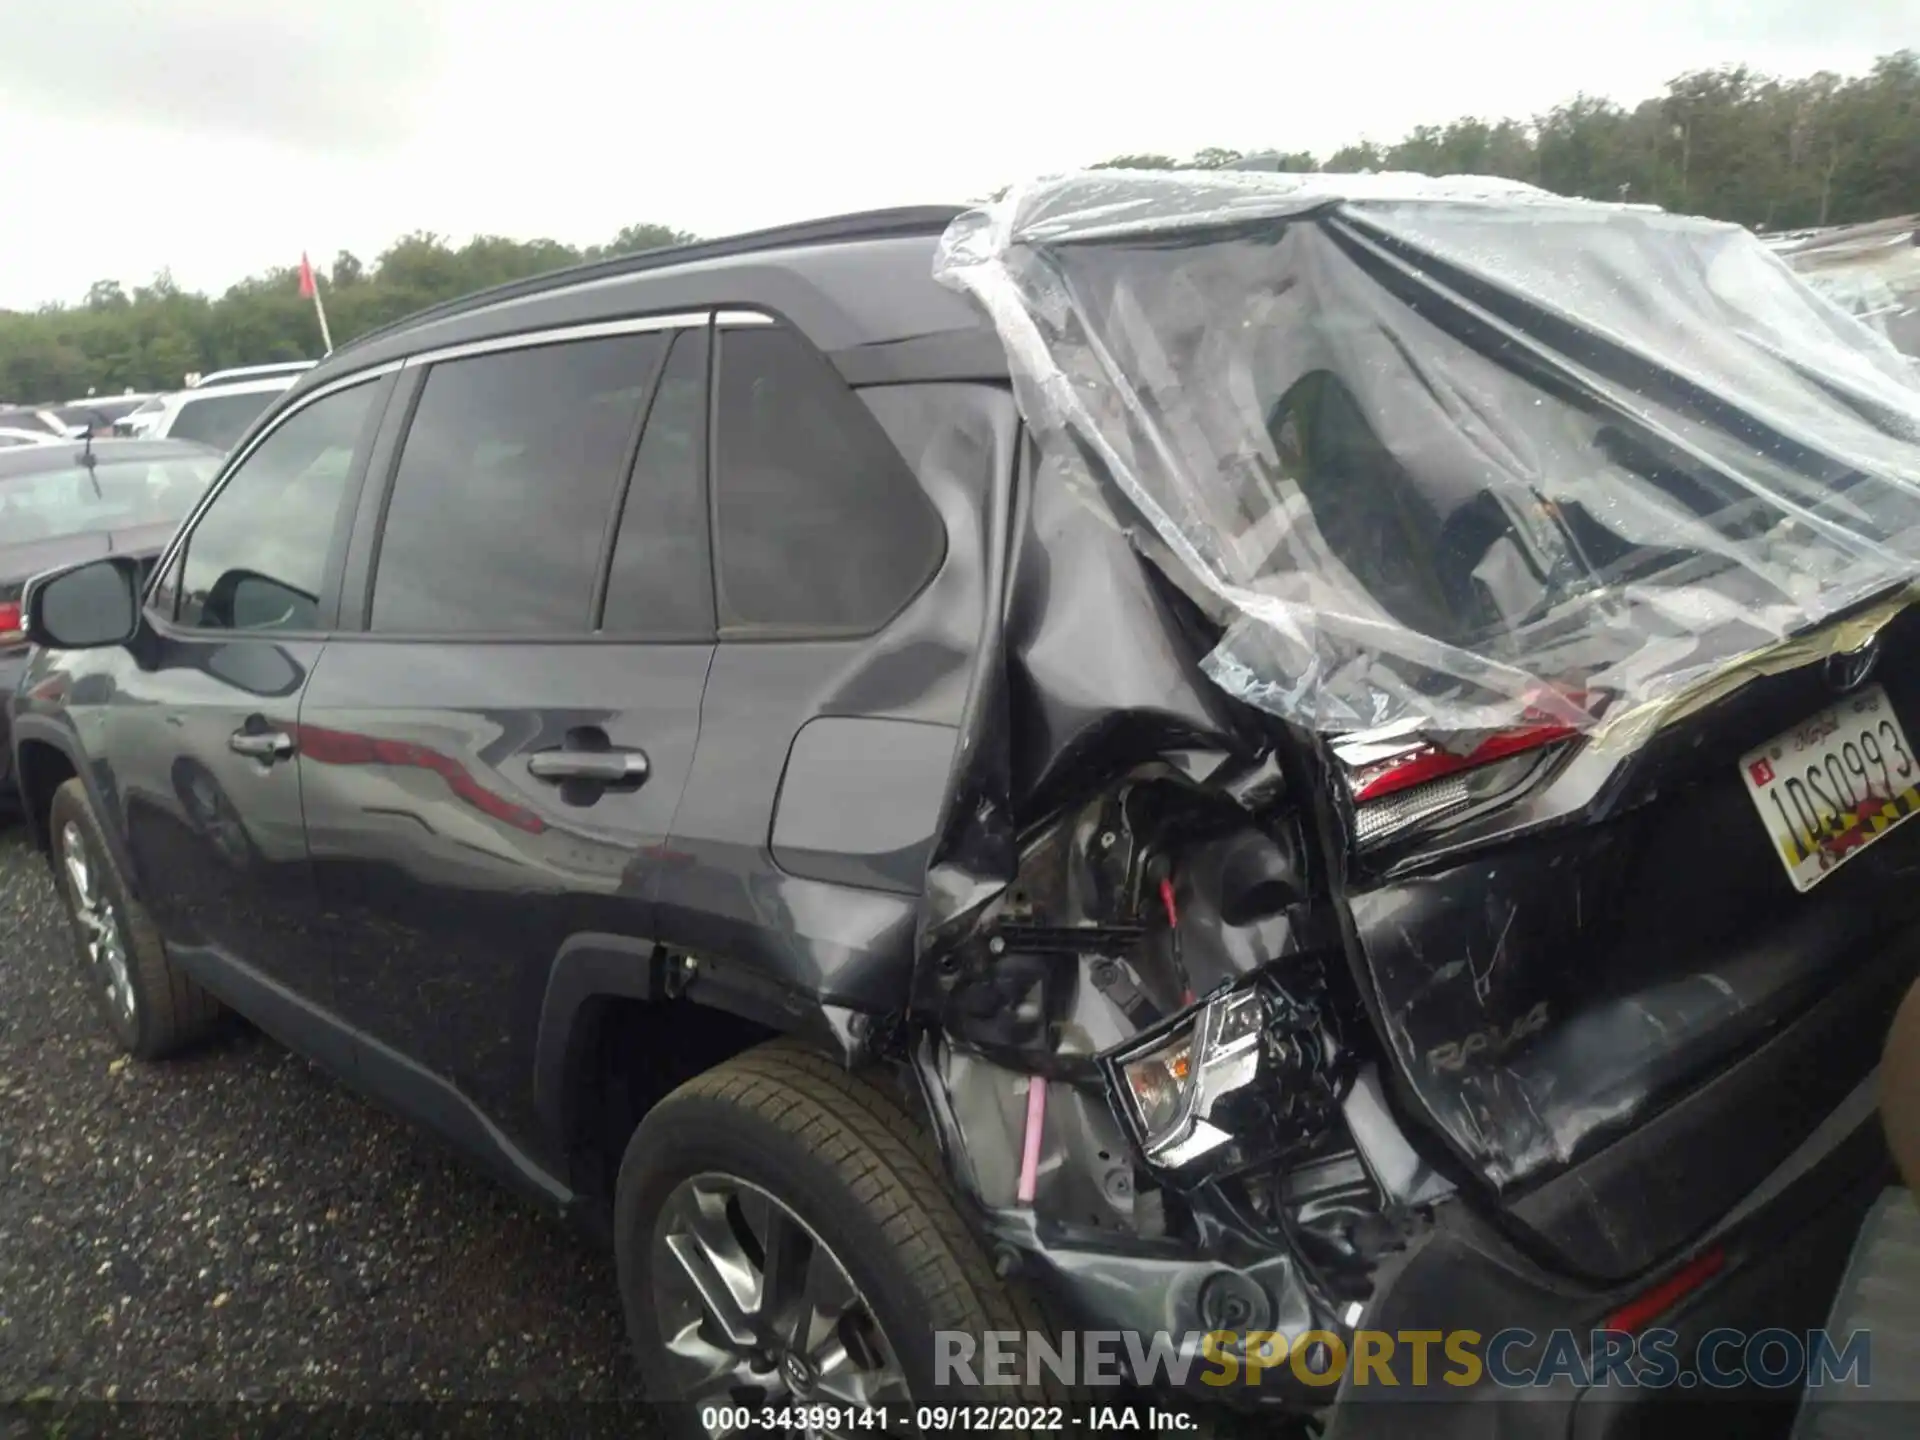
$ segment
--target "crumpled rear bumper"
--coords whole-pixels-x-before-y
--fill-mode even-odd
[[[1796,1387],[1591,1384],[1585,1374],[1532,1379],[1556,1333],[1572,1338],[1591,1367],[1595,1333],[1620,1307],[1653,1291],[1673,1273],[1666,1268],[1621,1284],[1587,1283],[1537,1267],[1468,1203],[1456,1197],[1434,1204],[1430,1226],[1379,1263],[1370,1300],[1330,1308],[1293,1248],[1210,1206],[1205,1193],[1191,1196],[1199,1236],[1153,1240],[1127,1234],[1091,1211],[1081,1225],[1057,1205],[1051,1215],[1019,1204],[983,1204],[975,1213],[1000,1269],[1023,1277],[1042,1294],[1064,1345],[1070,1335],[1083,1363],[1098,1345],[1108,1356],[1106,1385],[1138,1383],[1137,1357],[1164,1354],[1148,1370],[1148,1389],[1175,1390],[1190,1401],[1239,1409],[1327,1412],[1329,1440],[1404,1436],[1615,1436],[1718,1425],[1715,1433],[1783,1434],[1800,1392]],[[1718,1271],[1646,1324],[1672,1333],[1679,1372],[1693,1371],[1703,1336],[1729,1328],[1749,1335],[1775,1326],[1803,1336],[1822,1325],[1864,1216],[1891,1173],[1871,1104],[1870,1084],[1836,1112],[1823,1144],[1803,1150],[1698,1247],[1725,1256]],[[965,1117],[966,1151],[947,1150],[957,1180],[977,1204],[1001,1185],[992,1129],[978,1112]],[[1285,1337],[1256,1380],[1239,1355],[1262,1331]],[[1360,1380],[1353,1360],[1362,1345],[1387,1356],[1392,1383]],[[1069,1140],[1048,1156],[1056,1169],[1102,1156],[1061,1125]],[[1341,1354],[1329,1373],[1313,1356],[1314,1338]],[[1499,1372],[1486,1352],[1501,1332],[1528,1332],[1503,1344]],[[1448,1342],[1479,1360],[1464,1367]],[[958,1122],[935,1109],[943,1132]],[[1170,1364],[1183,1348],[1190,1357],[1184,1367]],[[1426,1362],[1412,1364],[1425,1335]]]

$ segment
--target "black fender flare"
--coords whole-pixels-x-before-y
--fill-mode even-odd
[[[569,937],[557,951],[549,971],[536,1031],[533,1083],[534,1106],[554,1154],[565,1155],[569,1139],[569,1103],[581,1068],[588,1060],[589,1027],[581,1024],[582,1015],[594,1001],[611,997],[653,1002],[664,994],[665,950],[655,941],[622,935],[586,931]]]
[[[549,971],[536,1029],[532,1082],[535,1113],[554,1156],[566,1156],[572,1137],[572,1106],[583,1068],[589,1063],[594,1026],[583,1022],[598,1002],[614,998],[653,1002],[682,1001],[731,1015],[773,1033],[802,1036],[852,1065],[867,1053],[874,1031],[873,1015],[780,985],[739,965],[676,953],[654,940],[610,933],[582,932],[569,937],[556,952]]]
[[[81,781],[101,823],[100,828],[115,863],[136,898],[140,897],[139,875],[126,844],[121,806],[102,791],[99,773],[87,757],[71,727],[51,716],[31,712],[14,714],[11,725],[11,740],[16,756],[15,771],[21,769],[18,757],[27,745],[43,745],[61,755]],[[44,854],[51,855],[51,837],[42,826],[33,806],[25,802],[25,775],[16,773],[14,779],[22,792],[24,821],[33,844]]]

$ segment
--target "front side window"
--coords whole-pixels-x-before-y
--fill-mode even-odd
[[[885,624],[928,579],[944,554],[945,534],[939,516],[879,422],[820,354],[784,326],[763,326],[722,333],[716,396],[714,502],[720,620],[723,634],[867,634]]]
[[[319,399],[292,415],[250,452],[204,512],[187,539],[178,603],[179,622],[196,628],[255,631],[319,629],[318,601],[326,562],[355,454],[362,442],[378,386],[368,382]]]
[[[396,471],[379,545],[370,624],[375,633],[535,635],[585,633],[590,627],[594,581],[619,482],[626,472],[644,399],[666,342],[657,332],[557,344],[442,362],[429,371]]]

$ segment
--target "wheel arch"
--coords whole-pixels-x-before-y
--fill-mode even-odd
[[[121,811],[116,798],[106,791],[94,766],[87,762],[77,740],[68,729],[37,715],[15,716],[13,730],[18,785],[21,795],[24,821],[33,844],[45,855],[51,854],[51,838],[48,819],[54,795],[65,780],[78,778],[84,787],[116,866],[137,898],[140,892],[139,878],[126,843]]]
[[[747,966],[676,952],[652,940],[600,932],[575,933],[558,949],[549,969],[536,1028],[532,1082],[534,1108],[548,1148],[574,1192],[591,1201],[609,1200],[626,1141],[653,1104],[689,1079],[773,1038],[788,1037],[850,1066],[863,1059],[876,1017],[846,1009],[766,978]]]

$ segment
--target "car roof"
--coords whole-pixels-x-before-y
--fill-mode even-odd
[[[502,337],[618,319],[731,307],[766,311],[794,325],[837,364],[851,384],[912,380],[1007,378],[1006,356],[984,315],[971,300],[934,282],[931,269],[939,236],[964,209],[948,205],[874,211],[591,262],[487,290],[428,309],[345,344],[298,381],[302,392],[428,351]]]
[[[180,408],[190,402],[264,392],[279,392],[290,388],[300,377],[293,375],[279,375],[218,384],[211,387],[198,387],[174,392],[164,397],[170,408]]]
[[[197,457],[221,459],[221,452],[193,442],[164,439],[97,439],[90,447],[96,460],[102,464],[151,462]],[[0,449],[0,479],[70,468],[80,463],[87,446],[84,441],[66,441],[53,444]]]

